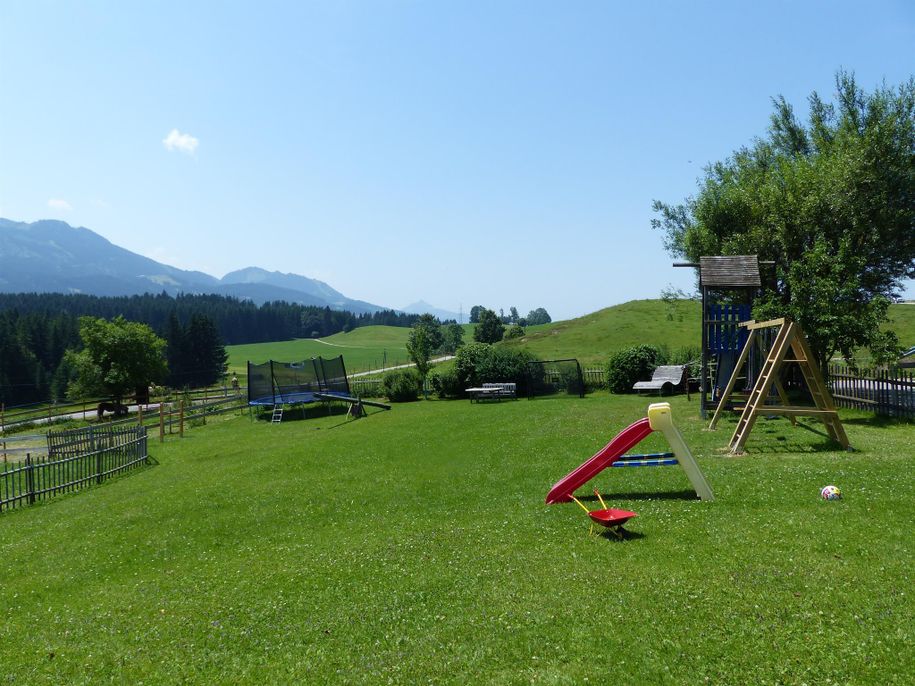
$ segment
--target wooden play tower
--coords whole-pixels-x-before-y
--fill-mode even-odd
[[[818,418],[824,423],[828,436],[849,450],[849,442],[828,389],[800,325],[788,318],[761,322],[749,321],[740,324],[749,334],[712,419],[709,428],[714,429],[730,398],[741,372],[758,340],[758,332],[767,329],[777,328],[776,335],[745,404],[729,445],[730,453],[740,453],[759,415],[781,415],[789,417],[792,421],[798,416],[808,416]],[[786,363],[797,363],[814,403],[814,407],[790,405],[787,396],[779,380],[780,373]],[[773,387],[776,391],[781,404],[768,404]]]
[[[675,263],[674,267],[693,267],[698,269],[702,314],[700,396],[700,415],[705,420],[709,407],[715,407],[731,371],[732,366],[745,346],[748,334],[746,330],[739,327],[739,322],[750,320],[753,301],[761,288],[760,264],[756,255],[741,255],[737,256],[701,256],[699,262]]]

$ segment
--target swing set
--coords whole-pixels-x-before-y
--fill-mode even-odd
[[[751,321],[741,322],[739,326],[747,330],[749,334],[709,425],[709,430],[714,430],[730,399],[743,369],[766,331],[775,331],[774,340],[765,355],[765,359],[744,405],[739,408],[741,415],[730,441],[729,449],[732,454],[741,453],[759,415],[786,415],[794,425],[798,416],[814,417],[822,421],[830,438],[849,450],[849,442],[833,401],[802,328],[788,317],[761,322]],[[780,379],[781,373],[788,363],[797,364],[814,403],[814,407],[792,405]],[[778,402],[770,397],[774,389]]]

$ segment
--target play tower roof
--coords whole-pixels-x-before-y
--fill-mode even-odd
[[[701,288],[723,289],[728,288],[760,288],[761,284],[758,259],[756,255],[741,255],[737,256],[706,256],[700,257],[699,270],[700,284]]]

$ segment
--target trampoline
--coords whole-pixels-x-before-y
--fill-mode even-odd
[[[307,404],[322,400],[330,400],[352,398],[350,390],[342,355],[328,360],[319,357],[299,362],[278,362],[272,360],[262,364],[253,364],[249,361],[247,365],[248,379],[248,405],[261,407],[283,405]]]
[[[251,399],[247,402],[251,406],[262,406],[260,407],[274,406],[280,404],[287,404],[291,405],[312,403],[318,400],[314,392],[305,391],[301,392],[271,395],[258,398]]]

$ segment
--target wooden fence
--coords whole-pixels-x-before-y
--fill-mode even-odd
[[[3,463],[0,467],[0,511],[33,504],[60,494],[72,492],[93,484],[99,484],[106,479],[148,462],[147,443],[147,432],[144,427],[114,428],[91,428],[47,433],[48,453],[46,457],[37,457],[27,454],[24,461],[19,463]]]
[[[94,421],[97,416],[97,409],[100,399],[93,399],[67,403],[37,403],[14,407],[7,407],[0,402],[0,434],[26,424],[47,424],[62,420],[75,419]],[[188,403],[199,403],[208,404],[212,402],[223,401],[227,402],[234,398],[244,397],[246,391],[245,387],[234,389],[224,385],[182,392],[172,391],[161,393],[149,403],[140,405],[148,410],[150,406],[157,407],[160,402],[175,404],[185,397]],[[127,405],[135,410],[138,405],[129,401]],[[160,391],[168,391],[162,387]]]
[[[582,369],[583,379],[585,383],[589,388],[600,387],[604,387],[606,380],[606,374],[605,369],[597,368],[585,368],[587,369]]]
[[[829,365],[829,374],[831,390],[837,406],[841,407],[868,410],[881,415],[911,419],[915,418],[915,374],[901,369],[892,371],[868,369],[860,369],[856,372],[849,367],[842,365]]]

